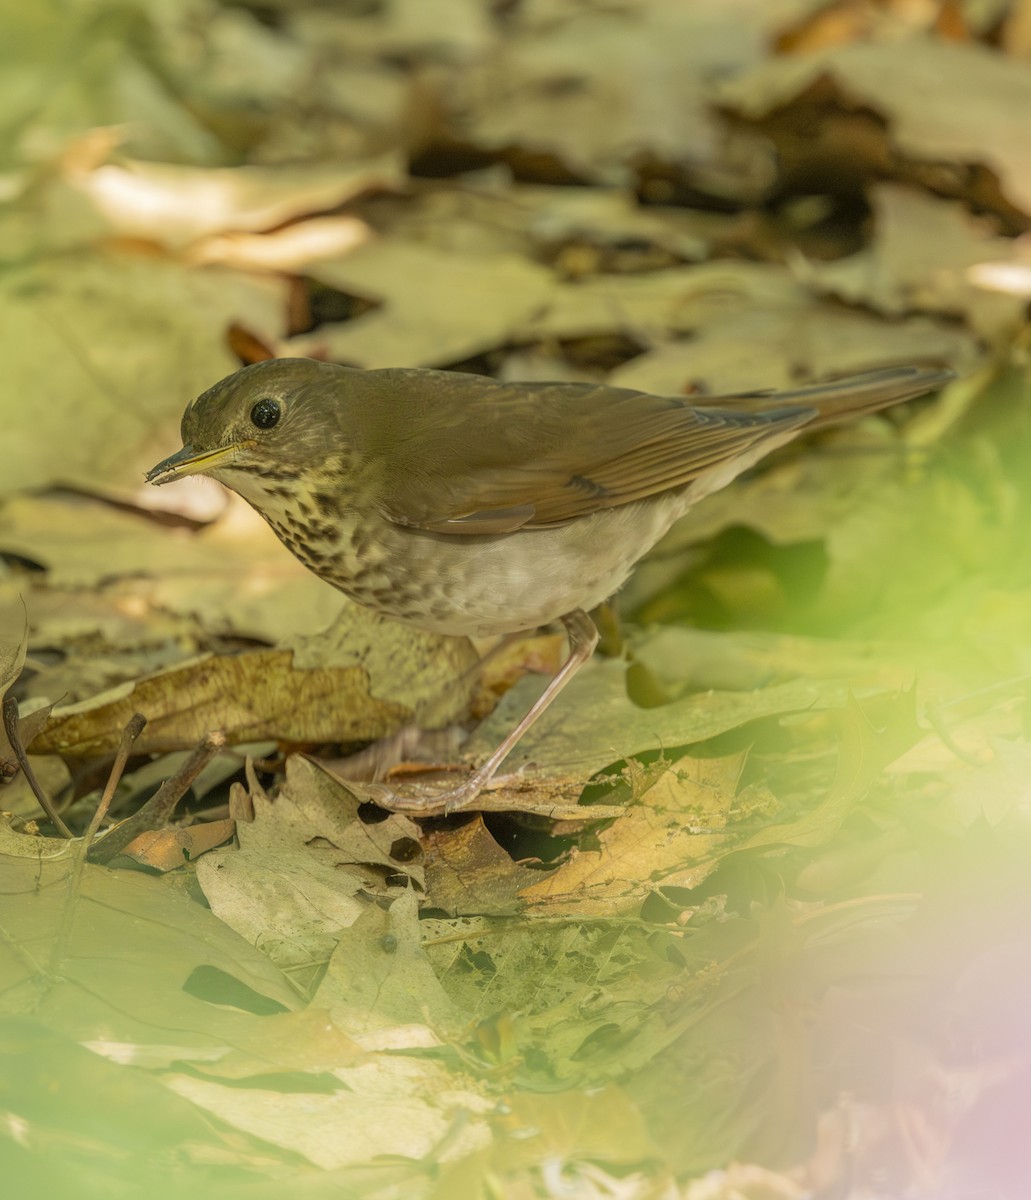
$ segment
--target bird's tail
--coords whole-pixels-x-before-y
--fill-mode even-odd
[[[705,399],[706,407],[726,407],[741,411],[759,412],[787,408],[811,408],[818,414],[805,424],[806,432],[835,424],[938,390],[955,378],[955,371],[945,368],[911,366],[877,370],[774,393],[760,392]]]

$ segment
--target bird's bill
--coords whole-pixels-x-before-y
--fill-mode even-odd
[[[209,472],[230,463],[236,458],[239,451],[252,443],[242,442],[211,450],[198,451],[188,444],[171,456],[160,462],[148,472],[145,477],[147,482],[159,486],[189,475]]]

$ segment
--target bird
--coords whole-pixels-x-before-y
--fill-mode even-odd
[[[890,367],[786,390],[703,397],[659,395],[592,382],[502,382],[490,377],[428,368],[364,369],[311,359],[283,358],[251,363],[220,381],[187,406],[181,422],[182,448],[148,471],[147,481],[160,486],[194,473],[211,476],[249,502],[303,565],[362,606],[424,630],[478,638],[516,634],[561,621],[568,636],[568,655],[540,697],[490,756],[466,780],[434,801],[448,813],[470,808],[495,776],[510,751],[594,651],[599,635],[588,613],[619,590],[636,563],[688,509],[797,436],[938,390],[955,376],[949,368],[930,366]]]

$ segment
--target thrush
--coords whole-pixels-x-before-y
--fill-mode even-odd
[[[595,649],[598,634],[587,612],[618,590],[635,564],[687,509],[796,436],[937,390],[954,376],[949,370],[918,367],[891,368],[777,393],[761,392],[693,400],[589,383],[502,383],[487,377],[417,368],[362,370],[303,358],[253,363],[221,381],[187,406],[181,423],[183,448],[154,467],[146,478],[158,486],[191,474],[208,474],[249,501],[304,566],[363,606],[426,630],[479,637],[514,633],[561,621],[568,633],[569,655],[540,698],[490,757],[465,782],[434,802],[453,812],[471,805],[518,741]]]

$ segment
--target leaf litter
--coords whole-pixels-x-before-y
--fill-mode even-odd
[[[4,689],[21,704],[15,735],[75,839],[55,839],[4,747],[1,832],[0,1049],[21,1084],[3,1091],[30,1163],[63,1157],[99,1195],[143,1168],[142,1146],[177,1156],[176,1181],[204,1189],[216,1162],[245,1191],[269,1180],[376,1195],[654,1195],[798,1195],[820,1189],[963,1187],[967,1169],[1003,1195],[1022,1165],[987,1136],[1031,1096],[1016,1015],[1026,1007],[1026,709],[1028,645],[1026,342],[1028,175],[1019,123],[1026,5],[947,6],[784,4],[414,4],[258,8],[199,0],[188,9],[121,10],[107,23],[41,6],[14,21],[6,109],[23,117],[1,165],[7,376],[0,571],[4,647]],[[795,446],[688,515],[626,588],[623,608],[641,627],[611,659],[592,661],[522,744],[475,816],[416,820],[376,804],[386,793],[417,794],[477,760],[541,688],[542,642],[511,647],[477,674],[472,646],[407,634],[359,613],[294,563],[245,508],[212,491],[143,497],[139,474],[173,445],[182,404],[237,364],[227,345],[314,354],[361,365],[439,365],[518,378],[588,378],[680,395],[779,386],[903,360],[946,361],[967,375],[939,399]],[[113,819],[125,821],[212,731],[235,743],[187,787],[179,816],[106,866],[87,859],[83,835],[132,712],[149,718],[113,794]],[[80,1090],[110,1114],[100,1135],[81,1106],[37,1099]],[[114,1100],[128,1086],[153,1120],[139,1122]],[[942,1112],[942,1080],[962,1099]]]

